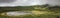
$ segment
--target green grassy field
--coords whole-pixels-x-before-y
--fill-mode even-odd
[[[18,16],[0,16],[0,18],[59,18],[59,16],[55,15],[47,15],[43,14],[41,15],[30,15]]]
[[[42,11],[45,12],[46,14],[38,14],[38,15],[33,14],[33,15],[24,15],[24,16],[2,16],[0,15],[0,18],[60,18],[60,8],[59,9],[58,8],[52,8],[52,9],[50,9],[48,7],[46,7],[46,5],[42,5],[41,7],[40,5],[35,5],[35,6],[24,6],[23,8],[22,6],[18,6],[18,7],[0,7],[0,13],[9,12],[9,11],[33,11],[34,12],[34,11],[38,11],[38,12],[35,12],[35,13],[38,13]],[[48,13],[46,13],[45,11],[47,11]],[[57,9],[58,9],[58,10]],[[53,12],[53,13],[52,13]]]

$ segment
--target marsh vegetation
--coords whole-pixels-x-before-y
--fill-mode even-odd
[[[2,13],[12,11],[30,11],[34,14],[29,14],[25,15],[21,16],[23,15],[19,16],[0,16],[0,18],[60,18],[60,10],[59,12],[60,8],[59,6],[55,7],[50,7],[46,4],[47,5],[40,5],[28,6],[22,6],[10,7],[0,7],[0,13]]]

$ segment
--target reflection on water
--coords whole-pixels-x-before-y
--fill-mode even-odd
[[[23,15],[30,14],[32,13],[28,13],[20,12],[7,12],[7,15],[10,16],[16,16]]]
[[[14,16],[18,16],[23,15],[32,14],[32,12],[24,12],[16,11],[12,11],[14,12],[10,12],[2,13],[2,15]]]

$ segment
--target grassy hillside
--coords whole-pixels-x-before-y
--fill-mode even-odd
[[[0,18],[60,18],[60,7],[48,7],[48,5],[36,5],[32,6],[22,6],[10,7],[0,7],[0,13],[11,11],[31,11],[35,14],[31,15],[30,15],[18,16],[13,16],[15,17],[9,16],[0,16]],[[36,14],[38,15],[35,15]]]

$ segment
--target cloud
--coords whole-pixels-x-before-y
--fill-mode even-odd
[[[0,0],[0,3],[6,3],[15,2],[17,0]]]
[[[1,7],[5,6],[3,7],[8,6],[25,6],[36,5],[41,5],[45,4],[54,5],[60,5],[60,0],[16,0],[15,2],[9,3],[0,3],[0,5]]]
[[[49,4],[53,6],[58,5],[60,6],[60,0],[46,0],[48,1],[47,4]]]
[[[40,5],[45,3],[45,0],[43,3],[42,0],[41,1],[39,0],[16,0],[15,2],[11,3],[1,3],[0,5],[1,7],[6,6],[25,6],[36,5]]]

